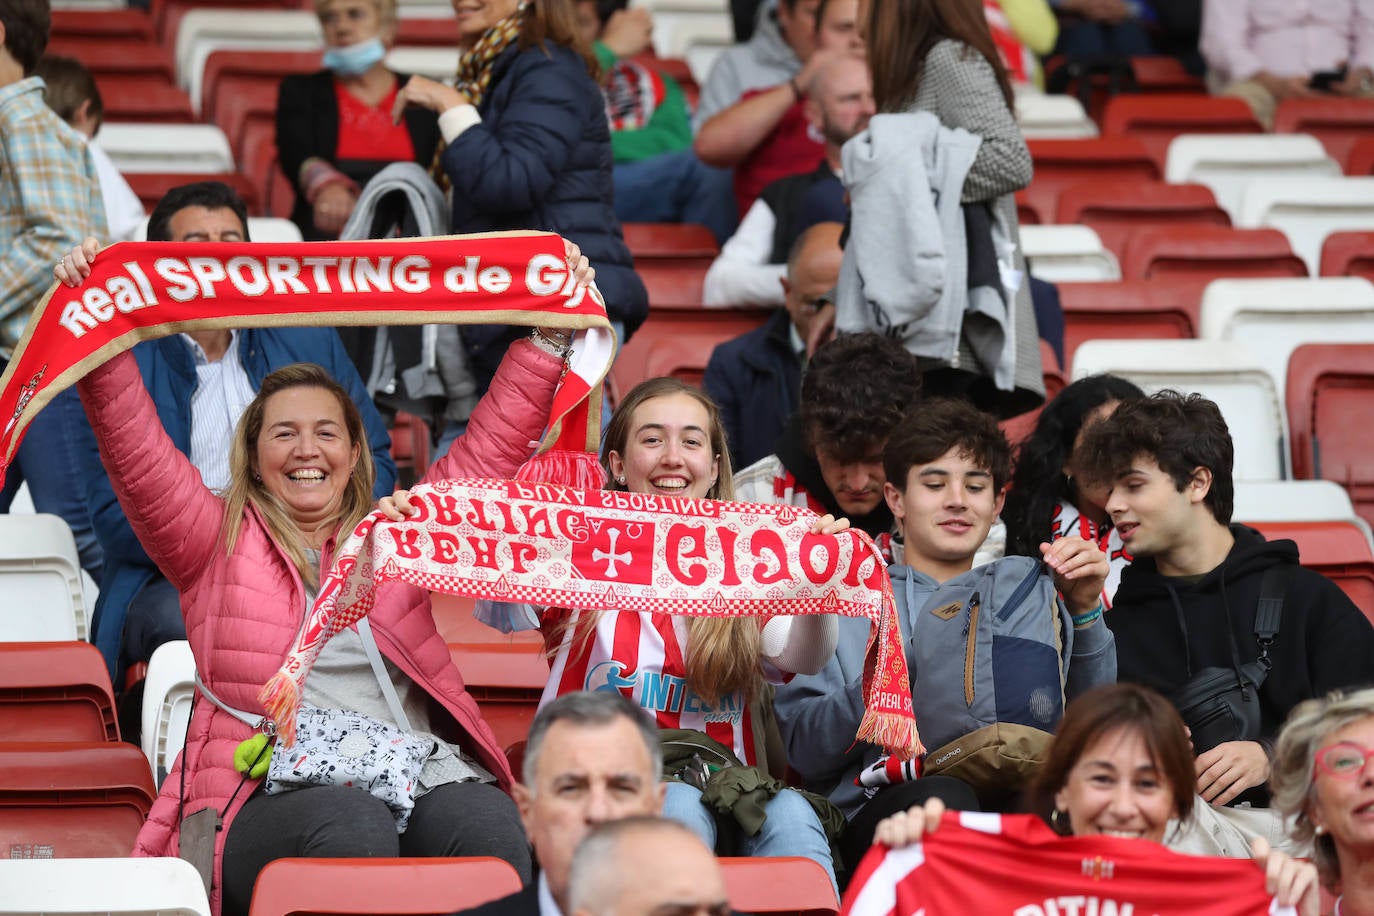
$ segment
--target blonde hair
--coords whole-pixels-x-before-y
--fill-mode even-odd
[[[1340,881],[1339,861],[1334,838],[1328,833],[1317,835],[1310,811],[1315,798],[1315,754],[1333,733],[1351,724],[1374,716],[1374,687],[1346,692],[1336,690],[1325,697],[1305,701],[1294,707],[1277,737],[1270,782],[1274,805],[1286,815],[1294,818],[1293,838],[1300,843],[1311,841],[1313,845],[1313,860],[1325,885],[1334,889]]]
[[[397,21],[398,15],[397,0],[372,0],[382,24],[393,24]],[[322,18],[327,9],[336,0],[314,0],[314,9],[317,16]]]
[[[318,582],[318,570],[306,560],[306,547],[299,528],[286,507],[268,491],[256,469],[257,444],[262,431],[266,403],[275,394],[294,388],[318,388],[331,394],[341,406],[350,445],[358,447],[358,461],[346,484],[337,516],[333,521],[335,530],[352,528],[371,510],[375,472],[371,452],[359,409],[343,387],[321,366],[311,363],[296,363],[274,371],[265,377],[256,396],[243,413],[235,432],[230,457],[230,484],[224,495],[226,507],[222,533],[227,553],[233,552],[249,504],[261,513],[272,537],[291,559],[305,582],[313,587]]]
[[[687,685],[708,703],[715,704],[722,696],[739,691],[748,700],[753,699],[762,684],[759,662],[761,650],[761,630],[756,619],[748,617],[691,617],[688,621],[688,645],[684,650]],[[610,474],[609,454],[612,450],[623,455],[629,441],[634,414],[638,407],[655,398],[681,394],[695,399],[707,411],[710,446],[717,461],[718,477],[706,494],[707,499],[734,500],[733,479],[724,427],[716,404],[701,391],[673,378],[659,377],[644,381],[631,390],[619,403],[604,433],[601,461],[609,479],[607,489],[623,491],[628,489]],[[599,616],[593,612],[580,614],[572,638],[579,649],[590,640]],[[563,642],[564,633],[555,631],[549,645],[556,647]]]

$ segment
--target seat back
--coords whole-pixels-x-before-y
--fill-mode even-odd
[[[1019,200],[1036,213],[1041,224],[1055,222],[1058,196],[1065,186],[1093,180],[1152,181],[1162,178],[1162,171],[1141,141],[1127,137],[1101,137],[1090,139],[1065,139],[1029,140],[1027,144],[1033,159],[1034,171],[1032,181]]]
[[[1038,279],[1054,283],[1064,283],[1120,280],[1121,272],[1116,256],[1105,248],[1096,232],[1087,226],[1075,225],[1033,225],[1022,227],[1020,233],[1021,248],[1031,271]]]
[[[1246,522],[1262,533],[1269,540],[1290,539],[1297,543],[1301,565],[1328,577],[1337,584],[1373,624],[1374,622],[1374,555],[1370,551],[1366,536],[1355,526],[1346,521]]]
[[[177,29],[174,54],[178,84],[189,94],[199,116],[205,65],[211,52],[222,49],[245,49],[319,51],[323,46],[321,26],[314,12],[301,9],[257,9],[251,16],[232,9],[198,8],[188,10],[181,17]]]
[[[1320,266],[1320,275],[1329,277],[1358,276],[1374,281],[1374,231],[1337,231],[1327,236],[1323,242]]]
[[[388,67],[398,72],[424,76],[442,82],[451,82],[457,68],[459,53],[455,44],[446,47],[426,46],[416,46],[394,47],[387,53],[386,62]]]
[[[1277,105],[1274,118],[1274,130],[1278,133],[1304,133],[1317,137],[1332,158],[1343,164],[1348,163],[1355,142],[1374,133],[1374,107],[1365,99],[1321,95],[1308,98],[1292,98],[1281,100]]]
[[[700,308],[704,300],[704,280],[709,267],[709,261],[704,262],[700,259],[649,259],[636,263],[635,270],[646,287],[650,309],[650,318],[656,310],[670,309],[675,312]]]
[[[141,736],[143,752],[147,758],[156,783],[160,786],[185,742],[195,691],[195,661],[188,642],[184,640],[175,640],[163,644],[155,650],[148,664],[141,713]]]
[[[1095,373],[1108,372],[1125,377],[1149,392],[1170,388],[1186,393],[1195,391],[1216,402],[1228,426],[1234,443],[1235,459],[1233,473],[1236,480],[1271,480],[1289,477],[1285,416],[1273,378],[1243,344],[1231,341],[1173,340],[1095,340],[1080,344],[1075,355],[1072,376],[1075,380]]]
[[[649,318],[620,351],[607,379],[610,396],[614,404],[642,380],[659,376],[672,376],[690,384],[699,386],[711,353],[716,345],[762,326],[773,311],[769,309],[671,309],[651,307]]]
[[[102,655],[92,644],[76,641],[63,642],[0,642],[0,733],[9,741],[69,741],[86,742],[119,741],[119,731],[110,676]]]
[[[1296,476],[1318,478],[1338,482],[1346,488],[1359,516],[1374,525],[1374,425],[1366,420],[1374,415],[1374,344],[1348,344],[1324,343],[1299,345],[1290,355],[1286,395],[1286,404],[1293,436],[1293,465]]]
[[[1239,229],[1214,226],[1181,225],[1140,227],[1128,236],[1122,267],[1123,278],[1138,280],[1168,278],[1212,279],[1226,277],[1308,276],[1306,264],[1293,253],[1286,237],[1275,228]]]
[[[138,747],[116,741],[95,743],[62,742],[8,743],[0,748],[0,849],[8,850],[13,858],[76,858],[129,856],[156,795],[147,760]]]
[[[676,259],[706,260],[707,266],[720,253],[714,235],[704,226],[691,223],[658,223],[624,222],[622,226],[624,240],[637,264],[645,259]]]
[[[1234,97],[1204,95],[1193,93],[1118,94],[1107,102],[1103,115],[1103,134],[1108,136],[1127,135],[1142,141],[1162,170],[1170,143],[1177,135],[1203,131],[1216,134],[1246,134],[1263,132],[1263,128],[1244,101]]]
[[[194,866],[182,859],[173,857],[141,857],[134,858],[35,859],[0,858],[0,887],[4,888],[0,911],[6,914],[108,914],[112,916],[209,916],[210,908],[203,882]]]
[[[257,189],[245,175],[236,171],[200,174],[180,172],[163,173],[159,172],[138,173],[133,171],[124,176],[147,212],[151,212],[164,195],[172,189],[189,183],[203,181],[217,181],[228,185],[236,191],[244,201],[250,213],[256,212],[259,198]]]
[[[724,877],[728,899],[732,910],[742,913],[770,913],[794,916],[835,916],[840,908],[829,876],[815,860],[799,857],[720,857],[719,861]]]
[[[1327,178],[1280,178],[1250,183],[1243,192],[1237,224],[1241,226],[1271,226],[1284,232],[1296,254],[1306,262],[1309,272],[1316,276],[1320,269],[1322,247],[1327,236],[1333,232],[1343,230],[1374,230],[1374,177],[1353,178],[1331,177]]]
[[[271,861],[258,875],[250,906],[250,916],[291,916],[295,914],[422,914],[443,914],[464,910],[510,895],[521,889],[520,877],[510,863],[491,857],[465,858],[407,858],[359,859],[288,858]]]
[[[1362,278],[1271,278],[1263,279],[1226,279],[1211,282],[1204,291],[1201,309],[1200,338],[1210,340],[1236,340],[1244,343],[1274,378],[1278,391],[1285,391],[1289,356],[1298,344],[1322,342],[1374,342],[1374,284]]]
[[[1028,139],[1060,139],[1089,138],[1098,136],[1098,128],[1078,99],[1070,95],[1056,95],[1037,93],[1024,93],[1015,98],[1015,115],[1023,135]]]
[[[206,124],[152,124],[113,123],[102,126],[99,143],[121,172],[212,173],[235,171],[235,165],[227,137],[219,127]]]
[[[1127,280],[1113,282],[1065,284],[1058,288],[1065,321],[1064,358],[1071,367],[1077,347],[1086,340],[1138,338],[1169,339],[1188,339],[1196,337],[1200,318],[1200,300],[1205,280],[1166,278],[1151,281]]]
[[[1302,134],[1234,136],[1207,133],[1179,135],[1170,142],[1164,180],[1171,182],[1194,182],[1207,185],[1215,194],[1219,205],[1238,221],[1243,194],[1251,184],[1276,178],[1340,176],[1340,165],[1328,156],[1317,138]]]
[[[1094,181],[1067,186],[1060,192],[1056,222],[1060,224],[1082,223],[1097,232],[1104,246],[1120,259],[1124,254],[1127,236],[1140,226],[1185,224],[1231,226],[1230,217],[1218,206],[1210,189],[1200,184],[1172,184],[1161,182]]]
[[[88,637],[87,613],[77,550],[70,528],[62,518],[50,514],[22,515],[0,514],[0,585],[9,613],[0,614],[0,641],[59,641],[84,640]]]

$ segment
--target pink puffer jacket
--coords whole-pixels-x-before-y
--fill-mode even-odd
[[[225,704],[256,715],[263,711],[256,694],[292,649],[305,615],[305,592],[299,573],[273,539],[257,511],[250,508],[232,554],[225,554],[220,536],[225,503],[204,487],[196,470],[163,432],[132,355],[125,352],[87,376],[78,386],[106,468],[138,539],[181,594],[188,638],[202,679]],[[232,765],[233,750],[252,733],[250,727],[198,696],[183,753],[166,780],[136,844],[135,855],[176,856],[180,817],[211,806],[222,812],[224,827],[217,835],[211,907],[221,911],[220,862],[230,823],[258,783],[245,784]],[[523,340],[513,343],[486,396],[474,411],[468,430],[425,479],[471,476],[510,478],[537,445],[562,368],[561,361]],[[508,789],[512,778],[504,754],[465,687],[435,626],[427,592],[398,583],[385,590],[370,618],[380,650],[450,713],[453,723],[434,722],[436,733],[466,749]],[[184,767],[186,800],[178,803]],[[326,561],[334,549],[332,539],[323,550]]]

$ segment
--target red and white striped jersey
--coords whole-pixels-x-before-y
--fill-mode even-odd
[[[583,690],[618,690],[654,715],[660,728],[697,729],[729,748],[746,764],[756,764],[752,718],[745,697],[739,692],[727,694],[711,705],[689,688],[686,679],[687,617],[647,612],[602,612],[590,639],[573,645],[579,612],[551,607],[545,612],[541,627],[545,634],[555,633],[566,620],[563,639],[554,657],[540,706],[565,693]],[[783,674],[764,662],[764,675],[775,683],[783,683]]]
[[[1132,557],[1125,548],[1118,531],[1109,524],[1100,526],[1085,516],[1074,506],[1065,500],[1055,506],[1050,540],[1054,541],[1066,536],[1076,535],[1095,544],[1108,555],[1109,572],[1104,584],[1102,597],[1105,608],[1110,609],[1124,569],[1132,563]]]
[[[1100,836],[1061,839],[1035,816],[948,812],[937,829],[922,842],[900,849],[873,848],[861,863],[847,891],[842,912],[845,916],[1044,916],[1247,916],[1295,914],[1293,907],[1279,907],[1264,890],[1264,872],[1249,860],[1187,856],[1175,853],[1152,841]]]

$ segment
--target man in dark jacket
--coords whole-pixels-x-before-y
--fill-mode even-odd
[[[771,454],[786,421],[796,408],[810,325],[837,281],[843,252],[839,244],[841,223],[820,223],[803,234],[793,246],[787,264],[787,277],[779,281],[784,292],[784,308],[777,311],[762,327],[717,346],[708,361],[702,387],[719,405],[730,448],[732,467],[743,468]]]
[[[1230,523],[1233,506],[1233,443],[1217,405],[1199,395],[1162,392],[1151,397],[1123,403],[1109,419],[1090,428],[1083,447],[1086,459],[1079,473],[1108,482],[1112,489],[1106,507],[1134,562],[1124,573],[1108,621],[1116,637],[1119,679],[1142,683],[1171,696],[1205,667],[1236,668],[1256,660],[1262,651],[1254,629],[1265,571],[1288,567],[1278,631],[1266,653],[1271,667],[1258,690],[1260,722],[1257,732],[1196,750],[1197,791],[1207,801],[1221,806],[1240,799],[1266,804],[1263,787],[1269,775],[1271,740],[1295,704],[1339,688],[1368,682],[1374,650],[1374,628],[1337,585],[1317,573],[1300,567],[1297,548],[1291,540],[1269,542],[1252,529]],[[1195,747],[1200,724],[1192,721]]]
[[[391,494],[397,471],[390,453],[390,434],[335,332],[332,328],[268,328],[264,329],[196,331],[141,343],[132,350],[163,425],[176,446],[197,466],[206,485],[216,490],[228,484],[229,443],[239,417],[268,373],[299,361],[321,364],[348,391],[361,412],[376,468],[375,497]],[[83,425],[83,446],[78,455],[94,527],[106,557],[92,623],[93,639],[116,677],[125,665],[147,660],[161,643],[186,638],[178,592],[161,574],[128,524],[100,460],[93,434]],[[200,182],[171,189],[155,207],[148,224],[149,241],[198,242],[248,242],[246,206],[234,190],[219,182]]]

